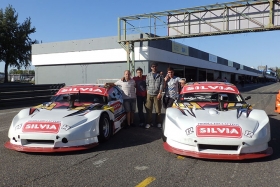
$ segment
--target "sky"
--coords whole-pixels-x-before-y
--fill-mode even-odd
[[[30,37],[44,43],[85,39],[112,36],[117,36],[118,32],[117,19],[121,17],[133,15],[185,8],[191,8],[197,6],[201,6],[219,3],[232,2],[229,0],[180,0],[175,1],[167,0],[113,0],[0,0],[0,9],[4,9],[10,4],[16,11],[19,17],[18,21],[21,22],[29,17],[31,18],[32,26],[36,28],[36,32]],[[266,31],[268,32],[249,33],[229,35],[200,37],[180,39],[175,41],[227,59],[247,66],[256,68],[261,65],[271,67],[280,67],[279,52],[280,48],[279,46],[280,42],[279,31]],[[4,72],[4,62],[0,62],[0,72]],[[35,69],[32,65],[31,69]]]

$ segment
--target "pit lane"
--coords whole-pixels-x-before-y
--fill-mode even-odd
[[[0,146],[0,162],[1,166],[0,173],[0,186],[119,186],[134,186],[138,185],[161,186],[280,186],[280,158],[280,115],[274,112],[275,99],[280,87],[279,83],[272,84],[246,85],[246,87],[239,89],[244,97],[251,95],[252,99],[248,101],[255,108],[265,110],[269,116],[271,127],[271,140],[269,144],[273,148],[274,152],[272,156],[262,159],[232,162],[226,161],[215,161],[203,160],[179,156],[167,152],[162,148],[161,131],[156,128],[151,128],[147,130],[137,127],[122,130],[114,136],[108,141],[91,150],[74,153],[52,154],[33,154],[21,153],[4,148],[4,143],[8,140],[7,135],[9,126],[14,116],[21,108],[16,108],[4,110],[0,110],[0,141],[2,146]]]

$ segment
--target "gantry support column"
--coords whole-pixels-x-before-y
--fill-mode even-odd
[[[274,26],[274,4],[273,0],[269,0],[269,23],[267,27],[269,28],[273,28]]]
[[[127,58],[128,71],[129,70],[132,76],[135,76],[135,59],[134,46],[134,42],[126,42],[126,46]]]
[[[129,41],[121,42],[122,38],[122,33],[123,35],[123,40],[127,40],[127,34],[126,21],[127,20],[118,18],[118,43],[126,50],[127,56],[127,68],[130,72],[132,76],[135,76],[135,59],[134,46],[134,42]],[[123,26],[123,29],[120,28]]]

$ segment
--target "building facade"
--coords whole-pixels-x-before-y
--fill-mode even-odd
[[[118,37],[110,37],[98,38],[70,41],[36,44],[32,45],[32,63],[35,67],[35,84],[45,84],[64,83],[67,85],[76,84],[99,83],[106,81],[118,79],[122,77],[124,71],[128,68],[126,56],[126,52],[117,41]],[[155,62],[159,63],[158,71],[163,71],[165,75],[168,67],[171,66],[175,69],[175,75],[186,78],[187,82],[192,81],[212,81],[226,77],[229,82],[236,83],[242,78],[240,77],[252,80],[257,78],[260,73],[259,71],[232,61],[223,58],[170,40],[160,40],[158,41],[152,41],[138,42],[134,44],[135,60],[135,69],[140,66],[146,75],[150,70],[150,63]],[[139,38],[139,35],[131,35],[130,38]]]

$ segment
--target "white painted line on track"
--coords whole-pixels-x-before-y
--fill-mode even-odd
[[[108,158],[106,158],[93,162],[93,166],[94,165],[97,167],[101,167],[101,166],[104,162],[108,160]]]
[[[133,167],[137,170],[141,170],[142,171],[148,169],[150,167],[144,166],[135,166],[137,167]]]
[[[3,115],[11,113],[16,113],[20,111],[11,111],[9,112],[0,113],[0,115]]]
[[[5,128],[0,128],[0,132],[5,131],[9,129],[9,127],[3,127]]]

